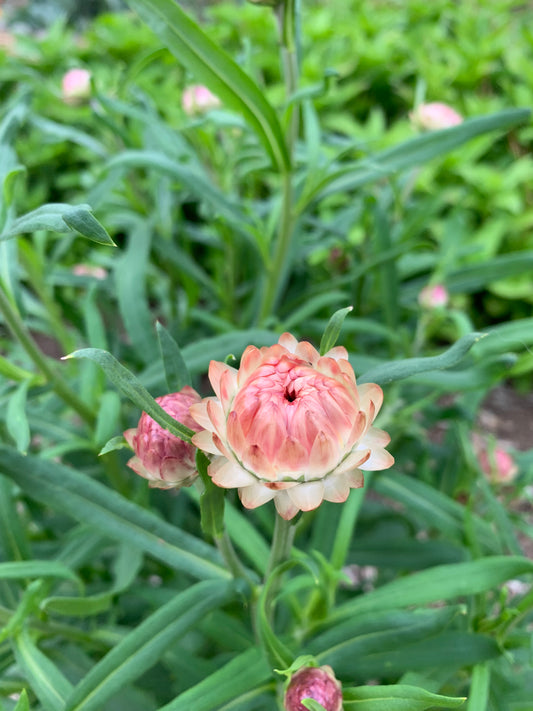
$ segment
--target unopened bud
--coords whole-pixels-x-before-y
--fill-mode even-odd
[[[191,485],[197,476],[195,457],[197,448],[174,435],[154,421],[150,416],[143,412],[137,427],[124,432],[125,439],[135,452],[135,456],[126,464],[138,474],[149,480],[150,486],[157,488],[171,488]],[[190,406],[201,401],[200,395],[191,387],[186,386],[179,392],[156,398],[156,402],[170,415],[181,423],[197,432],[203,429],[192,418],[189,413]]]
[[[200,85],[191,85],[184,89],[182,96],[182,107],[185,113],[189,116],[205,113],[210,110],[221,107],[220,99],[210,91],[207,87]]]
[[[412,122],[417,128],[425,130],[436,130],[449,128],[462,123],[463,117],[455,110],[446,104],[439,102],[421,104],[409,115]]]
[[[91,92],[91,74],[88,70],[79,68],[69,70],[63,77],[62,82],[62,93],[64,101],[68,103],[76,103],[89,97]]]
[[[326,711],[342,711],[342,692],[340,682],[336,679],[332,668],[326,665],[321,667],[301,667],[292,677],[285,693],[284,706],[285,711],[308,711],[301,702],[306,699],[312,699],[320,703]]]
[[[441,284],[436,284],[436,285],[424,287],[420,292],[418,298],[419,304],[423,307],[429,309],[434,309],[443,307],[447,305],[449,299],[449,295],[445,287]]]

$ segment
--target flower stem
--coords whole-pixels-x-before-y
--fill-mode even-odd
[[[96,418],[92,411],[78,396],[70,387],[51,367],[47,359],[37,345],[2,287],[0,287],[0,310],[8,327],[12,334],[20,343],[28,355],[46,379],[58,396],[62,399],[78,413],[87,424],[94,424]]]
[[[259,315],[260,322],[264,322],[270,315],[275,308],[279,290],[286,271],[286,261],[289,250],[294,229],[294,225],[292,172],[290,169],[282,173],[281,208],[275,248],[269,266],[266,286],[264,290]],[[285,0],[276,9],[279,31],[282,61],[284,69],[285,91],[287,100],[291,99],[297,90],[299,81],[299,70],[297,46],[297,8],[299,0]],[[289,106],[289,121],[286,138],[289,154],[292,161],[298,136],[300,119],[298,106],[293,105]]]
[[[240,560],[226,531],[224,531],[222,535],[214,538],[215,543],[227,566],[234,578],[240,578],[246,580],[252,588],[254,584]]]
[[[290,521],[285,520],[281,516],[276,515],[274,531],[271,548],[269,561],[266,569],[265,579],[267,579],[275,568],[281,563],[289,558],[294,538],[295,530],[295,525]]]

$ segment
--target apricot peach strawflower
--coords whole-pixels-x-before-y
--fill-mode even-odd
[[[190,444],[180,439],[156,423],[147,413],[143,411],[137,427],[124,431],[124,437],[136,454],[126,464],[142,477],[148,479],[150,487],[161,488],[173,488],[191,485],[198,475],[195,460],[196,448]],[[186,386],[178,392],[156,398],[156,402],[169,414],[184,425],[197,431],[201,428],[191,417],[189,413],[190,406],[201,401],[200,395],[190,386]]]
[[[344,347],[334,347],[323,356],[308,342],[299,342],[290,333],[284,333],[277,344],[259,349],[253,346],[246,347],[238,370],[221,362],[211,361],[208,375],[217,397],[209,397],[190,408],[191,416],[205,429],[192,437],[193,444],[214,456],[208,470],[213,482],[223,488],[238,488],[241,501],[246,508],[255,508],[273,499],[280,516],[289,521],[297,512],[315,509],[323,501],[342,502],[347,499],[350,489],[363,487],[363,470],[380,470],[392,466],[394,459],[384,448],[391,441],[387,433],[371,426],[382,404],[383,394],[379,385],[367,384],[358,387]]]

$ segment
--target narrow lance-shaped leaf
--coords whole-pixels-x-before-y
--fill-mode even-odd
[[[235,583],[228,581],[204,581],[180,593],[164,606],[158,609],[131,632],[99,662],[90,671],[80,682],[68,700],[66,706],[66,711],[99,711],[107,700],[119,692],[124,686],[140,676],[156,663],[167,648],[213,609],[232,598],[236,592]]]
[[[527,120],[530,115],[530,109],[511,109],[489,115],[468,119],[458,126],[443,130],[428,132],[374,155],[331,172],[307,197],[307,201],[322,198],[331,194],[350,191],[396,172],[421,165],[436,157],[452,151],[475,137],[496,129],[504,130],[511,128]]]
[[[341,329],[346,316],[353,310],[353,306],[349,306],[345,308],[337,310],[330,319],[323,334],[320,344],[320,354],[323,355],[333,347],[334,347],[340,334]]]
[[[197,79],[209,88],[229,107],[241,113],[254,129],[276,165],[283,173],[289,169],[289,159],[287,149],[276,113],[265,97],[264,93],[240,67],[200,29],[198,25],[172,0],[128,0],[129,4],[138,12],[141,17],[154,31],[173,54],[194,74]]]
[[[343,708],[347,711],[424,711],[430,708],[459,708],[464,702],[465,698],[439,695],[414,686],[406,685],[391,685],[387,686],[363,686],[343,689]]]
[[[358,379],[359,383],[373,382],[382,385],[410,377],[410,376],[429,371],[449,368],[457,364],[466,354],[476,342],[485,337],[484,333],[474,333],[465,335],[444,353],[438,356],[422,358],[413,358],[381,364],[361,375]]]
[[[196,578],[229,578],[230,574],[220,563],[220,557],[213,547],[176,527],[163,521],[156,515],[127,500],[118,493],[97,481],[61,464],[53,463],[31,455],[23,456],[13,449],[0,445],[0,471],[11,479],[32,498],[89,525],[111,539],[124,542],[141,550],[175,569],[184,571]]]
[[[191,378],[179,346],[165,327],[160,322],[156,322],[156,327],[161,355],[165,374],[165,378],[169,393],[180,391],[185,386],[192,386]]]
[[[184,441],[189,442],[194,432],[189,428],[173,419],[155,400],[131,372],[123,366],[109,353],[101,349],[88,348],[75,351],[64,358],[86,358],[95,362],[100,365],[106,374],[120,392],[167,430]]]
[[[116,246],[104,227],[98,222],[92,213],[89,205],[72,206],[68,204],[58,203],[51,203],[42,206],[18,218],[11,223],[9,229],[0,234],[0,241],[7,240],[24,233],[29,233],[39,230],[46,230],[58,233],[78,233],[97,243],[112,246]]]

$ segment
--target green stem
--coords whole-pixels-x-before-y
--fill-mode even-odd
[[[295,525],[290,521],[285,520],[281,516],[276,515],[274,532],[271,547],[270,556],[265,575],[265,580],[268,579],[273,570],[281,563],[285,561],[289,558],[294,538],[295,530]]]
[[[11,303],[3,288],[0,286],[0,310],[11,333],[20,343],[28,355],[59,397],[75,410],[87,424],[93,424],[96,418],[91,409],[86,405],[60,376],[56,374],[24,325],[18,313]]]
[[[260,322],[264,322],[270,315],[275,307],[279,289],[285,269],[286,260],[289,250],[294,229],[292,172],[288,170],[282,174],[281,210],[275,249],[268,269],[267,280],[260,309]],[[297,90],[299,81],[299,68],[297,46],[297,6],[298,0],[285,0],[276,9],[276,14],[279,30],[282,61],[284,69],[285,90],[287,101],[291,98]],[[292,164],[292,159],[298,137],[300,120],[298,106],[290,105],[289,110],[289,123],[287,131],[287,144]]]
[[[233,577],[238,578],[245,579],[253,589],[254,584],[240,560],[226,530],[222,535],[214,538],[215,543]]]

